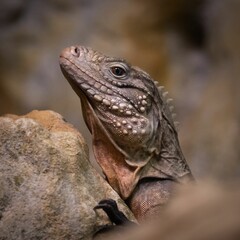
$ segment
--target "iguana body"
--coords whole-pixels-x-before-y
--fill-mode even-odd
[[[93,136],[93,148],[96,159],[106,176],[110,184],[128,204],[138,220],[145,219],[147,215],[153,214],[167,201],[173,190],[174,186],[178,183],[191,179],[192,175],[179,146],[178,137],[167,101],[162,93],[158,90],[157,85],[148,74],[137,67],[132,66],[122,59],[108,57],[91,49],[80,46],[74,46],[63,50],[60,57],[60,66],[65,76],[81,100],[84,118]]]

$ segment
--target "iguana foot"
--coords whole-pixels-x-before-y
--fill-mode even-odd
[[[119,210],[117,204],[115,200],[111,199],[102,199],[94,208],[94,210],[98,209],[102,209],[107,215],[111,221],[113,223],[117,225],[124,225],[135,224],[135,223],[129,220],[122,211]]]

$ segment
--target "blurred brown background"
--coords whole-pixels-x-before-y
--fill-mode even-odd
[[[166,86],[174,100],[178,119],[181,123],[179,135],[183,151],[196,177],[201,178],[212,176],[222,180],[240,178],[240,111],[239,107],[240,45],[240,0],[234,0],[134,0],[123,0],[119,1],[105,0],[28,0],[24,1],[12,0],[0,0],[0,114],[10,113],[19,114],[24,114],[34,109],[50,109],[58,112],[63,115],[65,119],[76,126],[90,142],[90,136],[81,117],[79,100],[61,73],[58,62],[59,53],[63,48],[77,43],[91,47],[110,55],[123,57],[133,64],[143,68],[156,80]]]

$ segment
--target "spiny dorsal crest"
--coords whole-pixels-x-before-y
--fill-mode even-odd
[[[170,116],[167,117],[169,117],[173,120],[174,126],[178,132],[179,124],[179,122],[174,120],[177,118],[176,117],[176,113],[174,111],[174,107],[172,103],[173,103],[173,99],[168,97],[168,91],[165,91],[165,87],[160,85],[158,81],[154,81],[155,84],[162,99],[165,105],[168,109],[170,113]],[[169,114],[167,113],[166,113],[167,115]]]

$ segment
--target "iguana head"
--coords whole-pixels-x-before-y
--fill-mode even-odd
[[[149,75],[137,67],[132,66],[124,60],[106,56],[91,49],[79,46],[75,46],[67,48],[61,53],[60,60],[61,69],[75,91],[80,97],[82,101],[83,113],[86,122],[93,135],[93,145],[96,158],[114,188],[118,190],[123,197],[129,195],[138,180],[138,173],[142,167],[146,165],[152,157],[159,154],[161,147],[161,140],[163,132],[161,119],[165,117],[173,131],[175,130],[169,111],[156,85]]]

